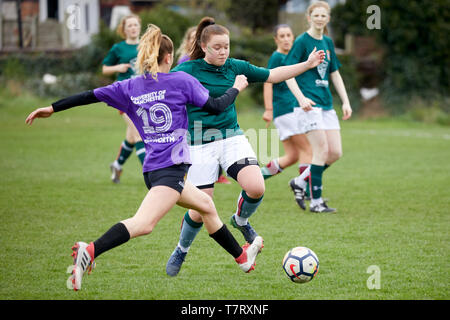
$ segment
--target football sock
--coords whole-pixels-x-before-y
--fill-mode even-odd
[[[144,163],[145,155],[145,145],[143,141],[140,141],[135,144],[136,154],[138,157],[142,165]]]
[[[304,189],[306,189],[307,185],[307,180],[308,182],[311,171],[310,166],[309,166],[305,168],[299,176],[295,178],[295,183],[300,186]]]
[[[123,223],[119,222],[110,228],[107,232],[94,242],[94,256],[95,258],[106,251],[107,251],[126,242],[130,239],[130,235],[126,227]]]
[[[235,259],[239,257],[243,251],[243,250],[228,229],[224,223],[223,226],[213,234],[210,234],[210,236],[229,253],[235,258]]]
[[[283,170],[279,165],[278,159],[273,159],[265,166],[261,168],[261,172],[265,180],[283,171]]]
[[[317,199],[321,198],[322,192],[322,178],[324,167],[325,166],[321,166],[312,164],[311,167],[311,185],[312,199]]]
[[[238,225],[242,226],[247,224],[248,218],[257,210],[258,206],[262,203],[263,197],[263,196],[257,199],[250,198],[243,189],[238,197],[237,206],[237,210],[234,216],[236,221]]]
[[[189,249],[196,236],[201,229],[201,228],[203,224],[202,222],[199,223],[192,220],[189,215],[189,211],[187,211],[183,219],[178,246],[181,250],[183,252],[188,252]]]
[[[122,166],[131,154],[133,150],[134,146],[134,145],[130,143],[126,140],[124,140],[121,145],[119,152],[118,158],[117,159],[118,163]]]
[[[306,182],[305,191],[305,195],[306,197],[310,197],[310,186],[309,182],[310,178],[310,174],[308,174],[308,176],[304,179]],[[310,170],[310,164],[309,164],[303,163],[305,164],[299,164],[299,172],[300,176],[306,169]]]
[[[308,164],[299,164],[299,174],[302,174],[310,165]]]

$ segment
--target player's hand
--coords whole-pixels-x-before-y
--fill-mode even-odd
[[[238,75],[237,77],[236,75],[235,81],[233,87],[234,88],[238,89],[240,91],[244,90],[248,85],[247,77],[244,75]]]
[[[130,67],[131,69],[131,65],[127,63],[123,63],[125,64],[120,64],[116,65],[116,68],[117,72],[121,73],[125,73],[127,72]]]
[[[53,107],[51,106],[47,106],[49,107],[39,108],[29,114],[25,121],[28,125],[31,125],[34,119],[37,118],[46,118],[51,116],[54,112]]]
[[[273,119],[273,110],[265,110],[264,114],[263,112],[263,116],[262,118],[266,123],[266,128],[268,128]]]
[[[325,52],[322,50],[317,51],[316,47],[314,47],[314,49],[310,54],[308,58],[307,63],[309,64],[310,68],[313,68],[317,66],[323,62],[325,58]]]
[[[349,103],[344,103],[342,107],[343,115],[342,120],[346,120],[350,118],[352,114],[352,109]]]
[[[316,105],[316,103],[310,99],[306,97],[299,101],[300,107],[306,112],[307,112],[312,110],[314,105]]]

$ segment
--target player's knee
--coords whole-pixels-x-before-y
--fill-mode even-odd
[[[333,150],[333,151],[328,152],[328,159],[327,163],[331,164],[332,163],[338,160],[342,157],[343,154],[342,151],[337,150]]]
[[[260,198],[264,195],[265,191],[265,185],[263,184],[259,184],[252,186],[246,190],[245,191],[247,195],[251,198],[256,199]]]
[[[213,214],[217,213],[216,210],[213,200],[208,196],[204,196],[198,203],[198,204],[200,211],[204,214]]]

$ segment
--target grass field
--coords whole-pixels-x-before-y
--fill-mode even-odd
[[[178,277],[172,278],[165,275],[165,264],[177,242],[183,209],[175,208],[163,219],[151,235],[136,239],[99,257],[95,271],[84,279],[82,291],[74,292],[66,289],[67,267],[71,264],[70,249],[74,242],[95,240],[115,223],[134,214],[146,192],[138,159],[133,155],[125,166],[121,185],[111,184],[108,165],[113,159],[124,136],[125,126],[115,110],[100,105],[78,108],[57,114],[49,119],[39,119],[29,128],[24,123],[25,118],[34,108],[44,106],[51,102],[24,95],[19,98],[11,96],[0,100],[0,245],[0,299],[156,299],[160,300],[209,299],[264,299],[273,300],[344,299],[450,299],[450,128],[391,120],[367,121],[349,121],[342,124],[344,157],[324,173],[324,195],[338,211],[336,215],[314,214],[299,210],[287,185],[296,172],[294,167],[267,181],[264,201],[250,222],[265,239],[265,248],[257,260],[256,270],[248,274],[242,273],[228,254],[209,238],[205,230],[200,232]],[[320,270],[316,279],[306,284],[293,284],[281,269],[281,261],[286,251],[295,246],[307,246],[315,251],[320,261]],[[222,220],[228,224],[240,189],[233,181],[233,185],[217,185],[215,202]],[[244,129],[265,127],[259,113],[246,112],[240,115],[240,124]],[[380,269],[380,289],[368,289],[367,282],[371,274],[366,272],[371,265]],[[243,243],[242,235],[230,227],[237,239]]]

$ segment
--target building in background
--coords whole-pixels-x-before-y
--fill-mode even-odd
[[[122,16],[130,12],[137,12],[144,8],[150,7],[161,0],[143,0],[139,1],[121,0],[0,0],[0,50],[8,51],[26,50],[30,51],[75,49],[90,43],[92,35],[98,33],[102,21],[108,26],[114,29]]]

